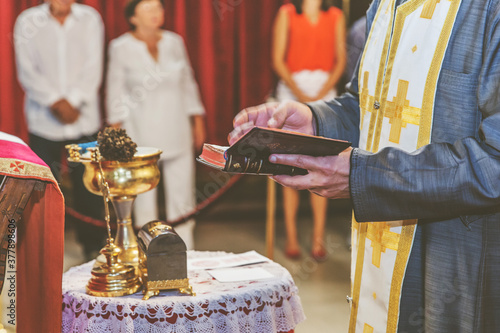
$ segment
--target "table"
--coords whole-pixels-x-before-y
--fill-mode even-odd
[[[267,333],[292,331],[305,317],[298,294],[298,290],[291,276],[287,270],[275,262],[270,262],[252,265],[247,267],[261,267],[273,274],[274,278],[265,280],[230,283],[221,283],[214,279],[207,271],[201,270],[188,271],[188,276],[196,296],[183,295],[176,291],[164,291],[146,301],[142,301],[142,292],[127,296],[110,298],[90,296],[85,293],[85,286],[90,278],[90,272],[94,262],[94,261],[72,268],[63,275],[63,310],[62,332],[76,332],[157,333]],[[188,251],[188,258],[199,258],[228,255],[224,252],[210,252]]]

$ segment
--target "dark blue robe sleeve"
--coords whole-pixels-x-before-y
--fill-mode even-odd
[[[350,191],[356,219],[360,222],[367,221],[388,221],[404,219],[440,219],[471,215],[482,215],[500,212],[500,12],[499,1],[491,1],[492,8],[485,9],[488,18],[464,21],[476,23],[474,28],[468,27],[468,33],[456,38],[454,48],[448,50],[451,60],[441,74],[436,97],[433,136],[432,143],[414,152],[407,152],[394,148],[386,148],[374,154],[358,149],[353,150],[351,161]],[[359,120],[359,114],[356,110],[357,99],[354,88],[350,93],[333,102],[311,105],[316,116],[318,134],[338,138],[352,140],[356,138],[353,127]],[[475,52],[470,56],[464,56],[464,62],[459,61],[460,51],[465,55],[469,52]],[[465,130],[468,125],[476,130],[469,133]],[[439,118],[439,114],[452,116]],[[460,25],[458,31],[466,31]],[[452,79],[447,83],[445,78]]]

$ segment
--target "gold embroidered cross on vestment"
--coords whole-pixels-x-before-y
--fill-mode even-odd
[[[400,236],[400,234],[390,231],[390,225],[385,222],[370,222],[367,229],[367,238],[371,240],[371,246],[373,249],[372,258],[372,262],[376,267],[380,268],[381,254],[385,253],[386,249],[397,250]]]
[[[420,17],[423,18],[428,19],[432,19],[434,12],[438,3],[440,3],[441,0],[428,0],[424,5],[422,12]]]

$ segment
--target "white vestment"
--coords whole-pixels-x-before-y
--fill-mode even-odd
[[[360,115],[360,149],[376,152],[385,147],[396,147],[411,152],[430,143],[436,86],[450,35],[460,4],[460,0],[409,0],[396,8],[396,0],[381,0],[366,43],[359,69]],[[352,294],[350,332],[396,332],[399,318],[399,304],[405,271],[412,245],[417,220],[358,223],[353,219],[352,260]]]

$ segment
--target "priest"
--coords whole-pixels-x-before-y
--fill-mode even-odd
[[[270,155],[270,161],[305,168],[310,174],[303,176],[274,176],[279,183],[298,189],[306,189],[330,198],[350,198],[353,204],[352,281],[350,332],[500,332],[500,289],[497,282],[500,269],[500,105],[500,0],[374,0],[367,13],[367,40],[354,77],[346,94],[332,101],[303,104],[291,102],[280,105],[269,104],[244,110],[236,116],[230,144],[241,136],[251,124],[285,129],[352,141],[358,148],[344,150],[339,156],[319,157],[288,155]]]

